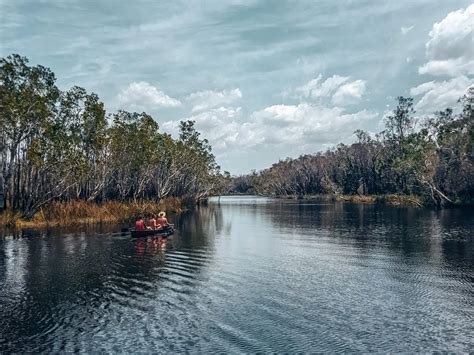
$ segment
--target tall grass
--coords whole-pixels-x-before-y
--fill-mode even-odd
[[[9,210],[7,210],[0,214],[0,226],[11,227],[9,228],[16,227],[21,218],[21,214],[22,213]]]
[[[8,210],[0,214],[0,225],[8,227],[32,227],[104,223],[115,223],[131,221],[138,215],[145,215],[149,213],[157,213],[161,211],[173,212],[180,213],[184,207],[181,198],[168,198],[162,200],[158,203],[153,201],[121,202],[115,201],[108,201],[100,204],[79,200],[67,202],[53,202],[36,212],[32,218],[28,220],[23,218],[20,212],[15,212]]]
[[[331,201],[346,201],[358,203],[375,203],[392,205],[397,206],[408,206],[421,207],[423,206],[423,202],[421,198],[417,196],[411,195],[350,195],[321,194],[317,195],[305,195],[299,196],[295,195],[283,196],[279,196],[279,198],[288,199],[303,199],[308,200]]]

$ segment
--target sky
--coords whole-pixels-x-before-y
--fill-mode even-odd
[[[0,57],[16,53],[27,57],[32,65],[41,64],[55,71],[58,86],[64,90],[76,85],[98,94],[109,113],[121,109],[147,113],[153,116],[162,131],[177,135],[179,120],[194,120],[201,135],[211,143],[218,164],[233,175],[267,168],[279,160],[328,149],[340,143],[352,143],[355,129],[363,129],[373,134],[382,130],[384,118],[396,106],[396,96],[412,96],[415,101],[416,116],[422,117],[449,106],[453,106],[474,82],[474,2],[462,0],[416,0],[220,1],[199,1],[51,0],[0,0]]]

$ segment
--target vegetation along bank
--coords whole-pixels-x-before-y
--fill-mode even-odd
[[[0,205],[3,212],[0,219],[2,225],[20,225],[30,223],[114,222],[128,218],[133,213],[142,213],[147,205],[152,211],[172,200],[173,210],[179,210],[183,201],[191,204],[209,196],[230,193],[250,193],[271,196],[294,196],[300,198],[317,195],[329,195],[339,199],[386,201],[411,201],[417,205],[453,206],[474,204],[474,88],[469,88],[465,96],[459,99],[459,110],[447,108],[428,117],[416,117],[412,98],[399,97],[397,106],[385,120],[385,129],[374,136],[361,130],[355,132],[358,141],[350,145],[340,144],[331,150],[280,161],[259,172],[232,178],[217,165],[209,142],[196,131],[193,121],[181,121],[179,138],[160,131],[157,121],[145,112],[140,113],[121,110],[111,113],[105,111],[104,104],[97,95],[76,86],[64,92],[57,87],[54,72],[40,65],[31,66],[26,58],[16,55],[0,59]]]
[[[438,207],[451,206],[474,205],[474,86],[460,99],[457,113],[451,107],[427,117],[416,117],[412,98],[399,97],[397,107],[385,118],[385,129],[374,136],[361,130],[355,132],[357,139],[356,143],[349,145],[341,144],[325,152],[303,155],[295,159],[282,160],[265,170],[234,178],[234,189],[235,193],[249,193],[280,197],[289,196],[304,198],[317,195],[332,196],[337,199],[401,204],[405,202],[419,206],[433,205]]]
[[[221,181],[229,177],[227,172],[224,176],[217,164],[208,141],[201,138],[192,121],[181,122],[179,138],[175,139],[168,134],[160,131],[157,122],[147,113],[128,112],[123,110],[112,113],[107,113],[102,102],[97,95],[77,86],[63,92],[57,87],[54,73],[49,69],[40,65],[31,66],[26,58],[16,55],[0,59],[0,177],[1,207],[4,211],[1,222],[22,219],[40,218],[38,212],[58,214],[63,210],[70,210],[72,201],[78,206],[82,206],[81,201],[98,204],[102,206],[110,206],[110,201],[118,201],[123,207],[141,200],[156,204],[168,198],[177,198],[181,201],[196,201],[211,194],[219,193]],[[63,219],[64,224],[81,215],[80,208],[75,208],[69,219]]]

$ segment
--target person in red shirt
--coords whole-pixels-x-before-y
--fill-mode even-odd
[[[135,223],[135,229],[138,230],[145,230],[145,224],[142,216],[138,216]]]
[[[151,229],[153,230],[158,228],[155,214],[151,213],[148,216],[147,225],[147,229]]]

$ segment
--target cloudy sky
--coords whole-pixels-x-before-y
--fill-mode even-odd
[[[108,111],[123,109],[148,112],[158,121],[161,130],[176,134],[178,121],[185,119],[195,120],[198,128],[211,143],[219,164],[233,175],[267,167],[281,158],[319,151],[341,142],[351,143],[355,129],[361,128],[375,133],[382,130],[384,116],[394,105],[396,95],[413,96],[416,101],[417,114],[421,116],[454,104],[474,82],[474,3],[466,0],[387,0],[251,1],[173,1],[168,3],[156,1],[94,0],[0,0],[0,56],[18,53],[28,57],[31,63],[50,67],[56,74],[62,90],[77,84],[96,93],[104,100]]]

